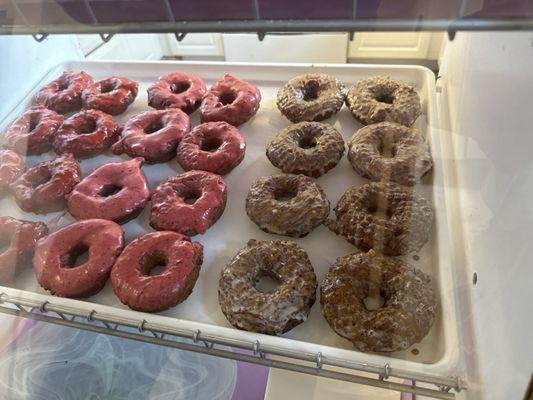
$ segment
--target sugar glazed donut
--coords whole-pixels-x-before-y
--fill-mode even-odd
[[[8,128],[4,135],[3,142],[3,146],[20,154],[34,155],[43,153],[51,150],[54,135],[63,122],[64,117],[51,110],[46,109],[43,105],[31,108],[13,122]]]
[[[79,110],[82,106],[81,95],[84,88],[93,83],[93,78],[85,72],[77,72],[65,71],[60,77],[46,85],[35,95],[35,103],[42,104],[48,108],[62,114]]]
[[[200,106],[202,99],[206,92],[206,86],[203,80],[197,76],[186,72],[177,71],[163,75],[147,90],[148,96],[148,105],[156,109],[177,108],[188,114],[192,113]]]
[[[146,178],[141,168],[143,158],[136,158],[128,161],[106,164],[98,168],[80,182],[67,197],[68,211],[77,219],[89,219],[94,218],[112,220],[118,223],[124,223],[136,217],[145,208],[150,196],[150,192]]]
[[[269,144],[266,151],[266,155],[273,165],[281,169],[284,173],[303,174],[312,177],[317,178],[336,166],[344,154],[344,142],[342,136],[333,126],[317,122],[301,122],[287,127],[280,132]]]
[[[120,140],[111,147],[113,153],[118,154],[125,153],[132,158],[139,157],[143,157],[148,164],[159,163],[168,161],[175,156],[177,145],[185,134],[190,131],[190,121],[188,116],[179,109],[169,109],[165,110],[147,111],[136,115],[127,121],[123,128]]]
[[[25,163],[22,157],[18,154],[9,150],[0,150],[0,194],[5,193],[9,189],[9,185],[24,172],[25,168]]]
[[[88,158],[103,152],[115,142],[119,135],[119,128],[113,117],[101,111],[95,110],[82,110],[65,120],[54,136],[53,145],[54,150],[58,154],[70,153],[77,158]]]
[[[117,260],[111,272],[111,281],[114,292],[122,303],[135,310],[147,312],[159,312],[175,306],[183,301],[190,295],[197,280],[203,259],[203,246],[199,243],[190,241],[188,237],[175,232],[167,232],[148,233],[132,241],[124,250]],[[153,268],[164,265],[164,270],[156,275],[152,274]]]
[[[421,113],[421,107],[419,95],[414,88],[389,77],[378,76],[363,79],[354,84],[348,91],[346,99],[346,104],[356,119],[366,125],[385,121],[394,122],[407,126],[411,126]]]
[[[185,135],[178,146],[177,151],[177,160],[180,165],[185,171],[192,170],[202,170],[212,172],[221,175],[227,174],[241,162],[244,157],[246,145],[244,137],[237,128],[223,121],[217,122],[209,122],[198,125]]]
[[[279,90],[277,94],[277,105],[281,113],[292,122],[313,121],[321,121],[331,117],[335,114],[342,108],[345,98],[345,86],[338,80],[335,77],[324,74],[305,74],[291,79],[282,87]]]
[[[112,115],[117,115],[123,113],[127,108],[136,98],[138,90],[138,83],[125,77],[112,76],[103,80],[95,82],[87,86],[82,92],[82,104],[85,109],[96,109]]]
[[[124,246],[123,232],[120,226],[111,221],[98,219],[78,221],[54,232],[38,242],[33,259],[33,264],[38,283],[54,295],[62,297],[81,298],[89,297],[99,292],[105,285],[112,267]],[[79,266],[75,265],[78,257],[88,252],[88,260]]]
[[[31,212],[43,214],[64,209],[66,204],[65,197],[80,181],[81,175],[80,167],[75,158],[70,153],[49,161],[39,163],[29,169],[13,182],[10,187],[17,203],[21,209],[27,212]]]
[[[395,182],[404,185],[413,186],[432,168],[432,161],[428,146],[417,129],[390,122],[382,122],[364,127],[355,133],[349,143],[348,159],[355,171],[363,177],[376,181],[382,180]]]
[[[48,228],[44,223],[21,220],[6,216],[0,218],[0,241],[3,249],[0,255],[0,282],[12,282],[19,268],[31,261],[37,241],[48,233]]]
[[[202,122],[217,121],[224,121],[234,126],[238,126],[249,120],[256,113],[259,108],[261,97],[259,89],[255,86],[226,73],[222,78],[213,85],[204,97],[199,111]]]
[[[336,333],[352,342],[356,349],[366,352],[389,352],[403,350],[420,341],[426,336],[435,319],[437,303],[429,276],[398,259],[380,256],[371,251],[367,253],[357,253],[338,258],[327,274],[321,286],[320,300],[324,317]],[[365,299],[378,297],[383,297],[384,303],[380,308],[368,310],[365,304]]]
[[[290,330],[306,320],[316,297],[317,281],[313,268],[305,251],[294,242],[282,240],[268,241],[262,241],[250,240],[245,248],[240,250],[237,254],[222,271],[219,283],[219,301],[222,311],[230,323],[238,329],[274,335],[280,335]],[[264,276],[268,276],[278,282],[279,286],[274,291],[266,292],[258,290],[256,286],[258,280]]]
[[[201,171],[191,171],[169,178],[152,192],[151,201],[150,224],[155,230],[169,230],[190,236],[205,233],[221,216],[225,208],[227,196],[226,184],[220,176],[209,172]]]
[[[252,184],[246,199],[246,212],[250,219],[265,232],[294,237],[303,237],[325,221],[330,211],[330,205],[323,190],[313,179],[303,175],[280,174],[269,176],[261,177]]]
[[[363,251],[373,249],[386,255],[395,256],[403,255],[413,251],[417,251],[427,242],[432,227],[433,217],[433,211],[429,202],[424,198],[415,193],[411,188],[391,183],[379,182],[375,182],[348,189],[341,198],[335,208],[336,220],[329,220],[325,223],[333,232],[344,237],[348,241]]]

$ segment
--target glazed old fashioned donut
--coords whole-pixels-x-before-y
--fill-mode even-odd
[[[145,208],[150,196],[150,192],[146,178],[141,168],[143,158],[136,158],[128,161],[106,164],[98,168],[80,182],[67,197],[68,211],[77,219],[91,219],[91,218],[112,220],[118,223],[124,223],[136,217]]]
[[[223,121],[217,122],[209,122],[198,125],[185,135],[178,146],[177,151],[177,161],[184,170],[202,170],[212,172],[221,175],[227,174],[241,162],[244,157],[246,145],[244,137],[237,128]]]
[[[232,125],[237,126],[241,125],[255,115],[259,107],[261,99],[261,94],[258,88],[252,84],[226,73],[221,79],[214,84],[203,98],[200,109],[201,122],[218,121],[224,121]]]
[[[10,187],[17,203],[21,209],[27,212],[31,212],[43,214],[50,212],[59,211],[65,208],[66,203],[65,198],[80,181],[81,175],[80,167],[75,158],[70,154],[66,154],[50,161],[42,162],[29,169],[13,182]]]
[[[99,110],[82,110],[65,120],[54,136],[53,145],[54,150],[58,154],[70,153],[77,158],[88,158],[103,152],[113,144],[119,135],[119,128],[113,117]]]
[[[357,131],[349,142],[348,159],[357,173],[366,178],[376,181],[382,180],[395,182],[404,185],[413,186],[432,168],[432,161],[428,146],[417,129],[390,122],[384,122],[366,126]]]
[[[30,262],[33,255],[35,246],[38,240],[46,235],[48,231],[47,227],[44,223],[21,220],[6,216],[0,218],[0,243],[3,250],[0,254],[0,282],[12,282],[19,268]]]
[[[287,127],[280,132],[270,143],[267,148],[266,155],[273,165],[281,169],[284,173],[303,174],[312,177],[317,178],[336,166],[344,154],[344,141],[341,134],[331,125],[315,122],[301,122]]]
[[[250,240],[245,248],[241,249],[223,270],[219,282],[219,301],[222,311],[230,323],[238,329],[274,335],[280,335],[290,330],[306,320],[316,297],[317,281],[313,268],[305,251],[294,242],[284,240],[266,241]],[[264,276],[268,276],[276,281],[279,285],[275,290],[267,292],[261,291],[256,287],[257,281]]]
[[[356,119],[366,125],[385,121],[394,122],[407,126],[411,126],[421,113],[421,107],[419,95],[414,88],[390,77],[379,76],[362,79],[349,88],[346,98],[346,104]]]
[[[185,300],[191,293],[199,275],[200,267],[203,261],[203,247],[200,243],[192,242],[188,237],[175,232],[166,231],[147,233],[128,244],[117,260],[111,271],[111,281],[114,292],[122,303],[135,310],[147,312],[159,312],[175,306]],[[156,275],[150,274],[156,266],[164,266],[164,270]]]
[[[206,86],[203,80],[195,75],[180,71],[164,74],[147,90],[148,96],[148,105],[156,109],[177,108],[188,114],[194,112],[200,105],[202,99],[206,92]]]
[[[280,88],[277,94],[277,105],[281,113],[292,122],[313,121],[321,121],[331,117],[335,114],[342,108],[345,98],[345,86],[338,80],[335,77],[324,74],[313,74],[315,73],[298,76],[289,80],[284,86]]]
[[[57,112],[63,114],[81,109],[82,105],[81,99],[81,95],[84,88],[93,83],[93,78],[85,72],[77,72],[65,71],[60,77],[46,85],[35,95],[35,103],[44,105],[48,108]]]
[[[127,108],[136,98],[138,90],[138,83],[125,77],[112,76],[103,80],[95,82],[89,85],[83,90],[81,95],[83,108],[88,109],[96,109],[112,115],[117,115],[123,113]]]
[[[170,230],[190,236],[205,233],[221,216],[225,208],[227,196],[226,184],[221,176],[205,171],[189,171],[167,179],[154,190],[151,197],[150,225],[157,230]]]
[[[24,172],[25,168],[25,163],[22,157],[18,154],[9,150],[0,150],[0,194],[5,193],[9,189],[9,185]]]
[[[188,116],[179,109],[167,109],[165,110],[149,111],[138,114],[127,121],[122,130],[121,138],[111,149],[113,153],[118,154],[125,153],[132,158],[139,157],[143,157],[147,163],[159,163],[168,161],[175,156],[177,145],[185,134],[190,131],[190,121]]]
[[[435,319],[437,304],[430,277],[421,271],[398,259],[377,255],[372,250],[367,253],[357,253],[338,258],[327,274],[321,288],[320,300],[324,317],[336,333],[352,342],[356,349],[367,352],[389,352],[403,350],[420,341],[427,335]],[[368,309],[365,300],[382,296],[384,304],[376,309]]]
[[[283,174],[261,177],[252,184],[246,199],[246,212],[250,219],[265,232],[294,237],[303,237],[325,221],[330,211],[330,205],[323,190],[313,179],[303,175]]]
[[[375,250],[386,255],[395,256],[403,255],[413,251],[417,251],[427,242],[432,227],[433,217],[433,211],[429,201],[414,192],[412,188],[391,183],[381,182],[374,182],[348,189],[341,198],[335,208],[336,220],[327,220],[326,224],[330,230],[343,237],[362,251]]]
[[[75,222],[54,232],[38,242],[33,259],[33,264],[38,283],[54,295],[62,297],[81,298],[89,297],[99,292],[104,286],[109,276],[112,267],[124,246],[123,232],[120,226],[111,221],[98,219],[89,219]],[[88,260],[80,265],[76,265],[77,258],[88,252]]]
[[[3,146],[20,154],[26,154],[30,155],[41,154],[51,150],[54,135],[63,122],[64,117],[51,110],[46,109],[44,106],[32,107],[10,125],[5,133],[3,140]]]

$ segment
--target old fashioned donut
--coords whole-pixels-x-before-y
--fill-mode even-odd
[[[62,114],[78,110],[82,108],[81,96],[82,90],[89,85],[93,83],[93,78],[83,71],[78,72],[65,71],[60,77],[41,88],[35,96],[35,103],[44,105],[48,108]]]
[[[54,136],[53,147],[57,154],[71,153],[77,158],[88,158],[103,152],[115,142],[119,135],[119,128],[113,117],[99,110],[82,110],[65,120]]]
[[[227,174],[241,162],[244,157],[246,145],[244,137],[237,128],[223,121],[217,122],[209,122],[198,125],[185,135],[178,146],[177,151],[177,161],[184,170],[202,170],[211,172],[222,175]]]
[[[120,140],[111,147],[113,153],[118,154],[125,153],[132,158],[139,157],[143,157],[148,164],[159,163],[168,161],[175,156],[177,145],[185,134],[190,131],[190,121],[188,116],[179,109],[168,109],[164,110],[148,111],[136,115],[127,121],[123,128]]]
[[[356,119],[366,125],[372,124],[385,121],[394,122],[407,126],[411,126],[421,113],[421,107],[419,95],[414,88],[389,77],[380,76],[362,79],[349,88],[346,98],[346,104]]]
[[[38,283],[45,289],[57,296],[63,297],[82,298],[89,297],[99,292],[105,285],[112,267],[124,246],[123,231],[119,225],[111,221],[99,219],[89,219],[75,222],[54,232],[38,242],[33,259],[33,264]],[[75,266],[77,258],[88,251],[88,260],[79,266]]]
[[[335,233],[341,236],[364,252],[373,249],[386,255],[395,256],[403,255],[413,251],[418,251],[427,241],[432,228],[433,216],[433,211],[429,201],[414,192],[412,188],[391,183],[381,182],[374,182],[348,189],[341,198],[335,208],[336,220],[327,220],[326,225]]]
[[[31,108],[13,122],[8,128],[4,135],[3,142],[3,146],[20,154],[34,155],[43,153],[51,150],[54,135],[63,122],[64,117],[51,110],[46,109],[43,105]]]
[[[281,113],[292,122],[313,121],[321,121],[331,117],[341,109],[345,99],[345,86],[338,80],[335,77],[324,74],[305,74],[291,79],[282,87],[279,90],[277,94],[277,105]]]
[[[5,193],[9,189],[9,185],[24,172],[25,168],[25,163],[22,157],[18,154],[12,151],[8,150],[0,150],[0,194]]]
[[[27,212],[31,212],[43,214],[64,209],[66,205],[65,196],[72,191],[75,185],[79,183],[81,178],[81,174],[80,167],[75,158],[70,154],[66,154],[62,156],[49,161],[42,162],[30,168],[12,183],[10,187],[17,203],[21,209]]]
[[[413,186],[432,168],[432,161],[428,146],[417,129],[390,122],[384,122],[366,126],[357,131],[349,142],[348,158],[355,171],[363,177],[376,181],[382,180],[395,182],[404,185]]]
[[[259,108],[261,98],[261,94],[258,88],[250,83],[237,78],[227,73],[213,85],[204,97],[199,110],[202,122],[217,121],[224,121],[234,126],[238,126],[249,120],[256,113]]]
[[[263,241],[258,241],[251,239],[245,248],[241,249],[223,270],[219,282],[219,301],[222,311],[230,323],[238,329],[274,335],[280,335],[290,330],[306,320],[316,297],[317,281],[313,268],[305,251],[294,242],[285,240]],[[275,290],[268,292],[259,291],[256,285],[258,280],[264,276],[268,276],[280,284]]]
[[[221,176],[205,171],[190,171],[169,178],[155,189],[151,196],[150,225],[157,230],[170,230],[190,236],[205,233],[221,216],[225,208],[227,196],[226,184]]]
[[[6,216],[0,218],[0,243],[3,250],[0,254],[0,282],[12,282],[17,274],[19,268],[30,262],[33,255],[35,246],[38,240],[43,237],[48,233],[48,228],[44,223],[21,220]]]
[[[111,281],[114,292],[122,303],[135,310],[147,312],[155,312],[162,311],[175,306],[185,300],[191,293],[199,275],[200,267],[203,261],[203,247],[200,243],[192,242],[188,237],[175,232],[166,231],[147,233],[128,244],[117,260],[111,271]],[[158,266],[164,266],[164,270],[156,275],[151,275],[152,270]]]
[[[124,223],[136,217],[145,208],[150,196],[150,190],[145,176],[141,168],[143,158],[136,158],[128,161],[106,164],[98,168],[80,182],[67,197],[68,211],[77,219],[89,219],[94,218],[112,220],[118,223]]]
[[[336,333],[352,342],[356,349],[367,352],[389,352],[403,350],[420,341],[426,336],[435,319],[437,304],[430,277],[421,271],[398,259],[377,255],[372,250],[367,253],[357,253],[338,258],[328,272],[321,286],[320,300],[324,317]],[[377,309],[368,309],[364,301],[370,298],[378,298],[381,296],[385,303]]]
[[[303,237],[325,221],[330,211],[330,205],[323,190],[313,179],[303,175],[283,174],[261,177],[252,184],[246,199],[246,212],[250,219],[265,232],[294,237]]]
[[[127,108],[136,98],[138,90],[138,83],[125,77],[112,76],[103,80],[94,82],[86,87],[82,92],[82,106],[86,109],[96,109],[112,115],[117,115],[123,113]]]
[[[194,112],[200,105],[202,99],[206,92],[206,86],[203,80],[199,77],[195,75],[180,71],[164,74],[147,90],[148,96],[148,105],[156,109],[177,108],[188,114]]]
[[[331,125],[315,122],[301,122],[287,127],[278,133],[276,137],[271,141],[267,148],[266,155],[273,165],[281,169],[284,173],[303,174],[312,177],[317,178],[336,166],[344,154],[344,141],[341,134]]]

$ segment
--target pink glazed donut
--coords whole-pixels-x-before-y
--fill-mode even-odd
[[[0,194],[5,193],[9,189],[9,185],[24,172],[25,168],[25,163],[22,157],[18,154],[9,150],[0,150]]]
[[[89,85],[93,83],[93,78],[83,71],[77,72],[65,71],[60,77],[41,88],[39,92],[35,96],[35,103],[44,105],[48,108],[57,112],[63,114],[81,109],[82,104],[81,97],[82,91]]]
[[[99,81],[93,83],[84,89],[82,93],[82,104],[85,109],[94,109],[99,110],[111,115],[117,115],[123,113],[127,108],[136,98],[138,90],[138,83],[125,77],[112,76],[106,79]]]
[[[148,105],[156,109],[177,108],[188,114],[194,112],[200,105],[202,99],[206,92],[206,86],[203,80],[195,75],[179,71],[162,75],[158,81],[151,86],[147,91],[148,95]]]

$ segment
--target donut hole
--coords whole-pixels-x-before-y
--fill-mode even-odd
[[[387,104],[393,104],[395,99],[395,97],[389,92],[379,92],[375,98],[376,101]]]
[[[223,142],[219,138],[215,137],[210,137],[208,138],[204,138],[202,141],[200,149],[203,151],[210,152],[214,152],[220,148]]]
[[[6,235],[2,235],[1,237],[0,235],[0,254],[2,254],[6,251],[11,247],[11,239],[10,237]]]
[[[189,82],[178,82],[170,85],[170,89],[172,93],[177,94],[183,93],[183,92],[187,91],[190,87],[191,86]]]
[[[277,290],[281,284],[281,280],[276,276],[274,274],[267,271],[261,271],[261,273],[256,277],[255,281],[254,286],[259,292],[264,293],[269,293],[273,292]]]
[[[381,293],[378,294],[370,296],[367,296],[363,301],[365,308],[369,311],[374,311],[379,309],[383,307],[385,300]]]
[[[197,191],[191,191],[193,190],[186,192],[181,196],[183,202],[187,204],[192,205],[201,197],[201,193]]]
[[[69,86],[68,81],[64,80],[61,80],[57,82],[57,91],[62,91],[67,90]]]
[[[394,158],[396,155],[396,146],[392,144],[387,140],[381,139],[377,146],[377,149],[382,158]]]
[[[317,146],[317,142],[315,136],[306,135],[299,138],[298,142],[298,146],[303,149],[309,149],[314,148]]]
[[[97,125],[97,122],[95,118],[91,117],[86,117],[81,123],[76,133],[80,135],[93,133],[96,129]]]
[[[303,100],[306,101],[313,101],[319,98],[319,88],[320,86],[318,81],[314,80],[309,80],[311,81],[306,82],[303,89]]]
[[[153,252],[155,253],[150,253],[146,255],[143,259],[141,263],[141,271],[143,275],[150,276],[154,276],[159,275],[164,272],[167,267],[167,259],[163,254],[158,252]]]
[[[38,125],[41,119],[39,115],[32,114],[29,119],[29,123],[28,130],[30,132],[34,130]]]
[[[103,94],[112,92],[116,87],[115,82],[107,81],[109,82],[102,82],[100,86],[100,92],[103,93]]]
[[[159,119],[157,119],[157,120],[151,123],[144,128],[144,133],[148,135],[159,131],[160,130],[164,127],[162,121]]]
[[[60,264],[61,268],[75,268],[83,265],[88,261],[90,256],[89,251],[89,247],[85,244],[81,243],[73,247],[68,253],[61,257]]]
[[[220,95],[219,100],[222,105],[227,105],[231,104],[236,100],[237,96],[237,95],[235,92],[231,91],[226,91],[228,92],[224,92]]]
[[[103,186],[99,193],[100,197],[110,197],[118,193],[122,190],[122,187],[111,184],[108,184]]]
[[[297,189],[293,187],[287,186],[283,186],[285,187],[280,187],[274,190],[273,195],[275,200],[281,202],[289,201],[290,200],[297,196]]]
[[[36,188],[50,181],[52,177],[52,175],[49,169],[45,168],[40,168],[32,174],[27,177],[27,180],[30,187],[35,189]]]

